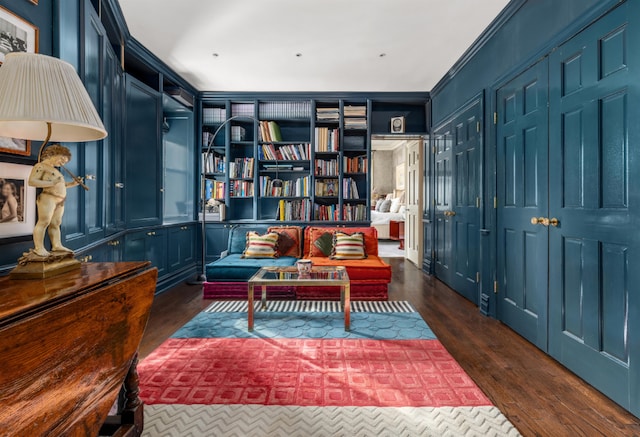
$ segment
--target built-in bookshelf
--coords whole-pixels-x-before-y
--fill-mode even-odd
[[[320,221],[343,222],[365,222],[369,220],[369,140],[368,115],[371,104],[366,100],[247,100],[202,99],[202,153],[201,168],[206,181],[203,193],[203,201],[214,199],[226,204],[226,221],[274,221],[297,222]],[[213,140],[213,132],[231,117],[239,117],[227,123]],[[205,157],[205,152],[210,144],[212,153]]]

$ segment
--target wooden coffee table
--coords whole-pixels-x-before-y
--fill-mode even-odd
[[[350,331],[350,281],[345,267],[341,266],[334,267],[313,267],[310,274],[304,275],[300,275],[296,267],[263,267],[248,281],[248,330],[253,332],[254,326],[254,293],[255,287],[261,287],[261,309],[265,310],[267,306],[266,299],[266,290],[267,286],[341,286],[341,303],[344,313],[345,331]]]

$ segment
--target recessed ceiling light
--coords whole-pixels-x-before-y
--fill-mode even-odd
[[[213,53],[212,56],[217,58],[218,56],[219,58],[219,54],[217,53]]]
[[[379,57],[381,57],[381,58],[386,56],[386,53],[381,53],[380,52]]]
[[[296,53],[295,56],[298,57],[302,57],[302,53]]]

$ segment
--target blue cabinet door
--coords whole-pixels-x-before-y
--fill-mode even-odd
[[[640,233],[638,229],[640,218],[640,74],[640,8],[637,2],[626,2],[550,54],[550,193],[549,216],[558,220],[557,225],[549,226],[549,290],[550,294],[549,353],[559,361],[634,414],[640,415],[640,348],[638,344],[640,332]]]
[[[497,259],[498,315],[501,320],[521,335],[543,350],[547,351],[547,314],[548,296],[547,287],[548,229],[541,223],[537,223],[538,218],[547,218],[548,207],[548,61],[544,59],[500,88],[496,96],[497,112],[496,116],[497,230]]]
[[[479,297],[476,279],[479,268],[480,193],[481,185],[480,179],[482,100],[478,99],[460,110],[448,121],[434,129],[433,140],[434,163],[433,167],[434,179],[434,263],[436,276],[472,302],[478,305]]]
[[[452,288],[474,303],[479,304],[479,291],[477,280],[479,269],[480,245],[480,197],[481,187],[480,170],[482,147],[481,141],[482,135],[481,131],[483,103],[482,99],[477,99],[461,111],[452,123],[453,137],[452,174],[451,200],[452,208],[450,212],[451,228],[451,247],[455,255],[452,259],[452,275],[451,282]]]
[[[162,115],[162,101],[160,93],[129,75],[126,75],[125,138],[124,148],[125,154],[125,179],[124,183],[125,197],[125,214],[128,227],[136,227],[160,224],[162,220],[162,161],[160,120]]]
[[[450,123],[435,130],[433,136],[434,165],[433,169],[434,175],[434,256],[434,270],[437,277],[444,282],[451,285],[452,279],[452,248],[451,243],[452,221],[449,215],[452,204],[452,162],[453,140]]]

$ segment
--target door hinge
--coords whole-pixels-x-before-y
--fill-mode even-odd
[[[477,126],[476,124],[478,134],[480,132],[480,128],[481,126],[479,121],[477,121]]]
[[[476,283],[480,283],[480,272],[476,272]]]
[[[431,252],[431,256],[432,260],[434,260],[436,256],[436,254],[435,250],[432,250]]]
[[[497,196],[494,196],[494,209],[496,209],[498,204]]]
[[[477,197],[476,200],[476,207],[479,208],[480,208],[480,197]]]
[[[494,281],[494,294],[497,294],[498,292],[498,282],[496,281]]]
[[[436,147],[434,146],[432,146],[432,154],[435,154],[436,152]]]
[[[497,124],[498,117],[497,112],[494,112],[493,117],[494,124]]]

